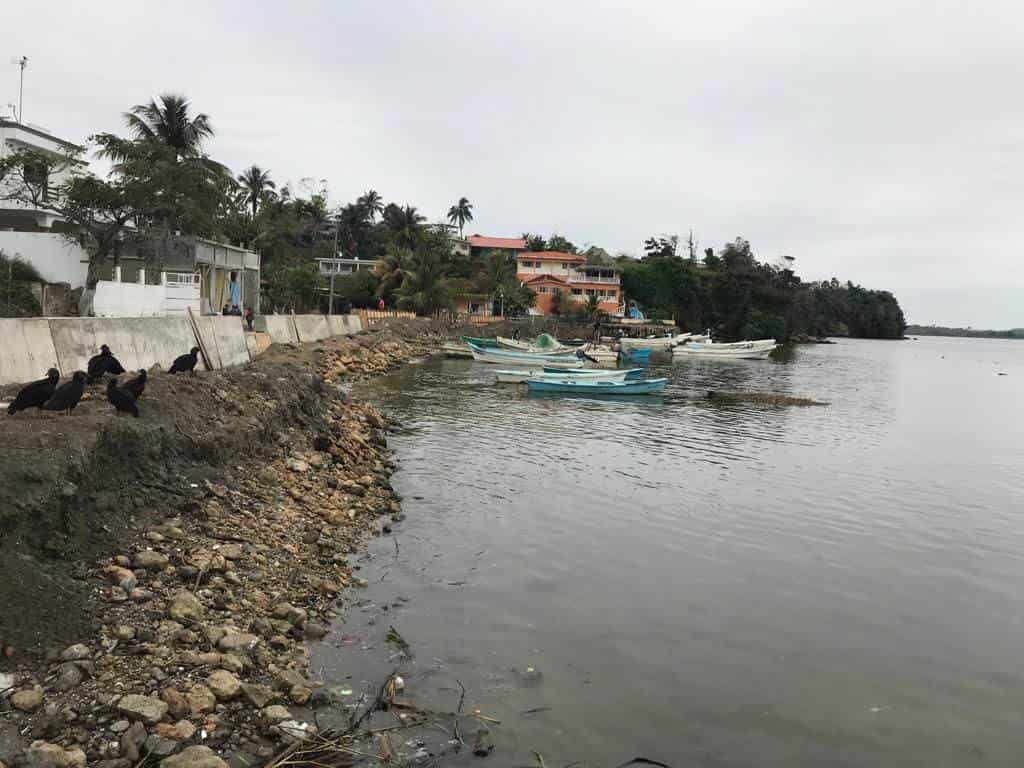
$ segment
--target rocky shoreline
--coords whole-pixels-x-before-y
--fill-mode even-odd
[[[401,518],[401,506],[389,482],[393,467],[387,451],[388,422],[374,407],[354,402],[335,384],[379,374],[436,349],[445,335],[425,325],[396,332],[385,330],[304,347],[276,347],[243,372],[217,374],[212,398],[227,405],[265,368],[273,376],[279,366],[304,369],[309,391],[295,391],[294,398],[315,398],[316,418],[297,418],[274,434],[263,456],[233,456],[218,477],[165,490],[164,507],[130,530],[115,532],[113,552],[76,565],[94,615],[96,631],[69,645],[47,648],[41,657],[17,657],[0,667],[0,768],[59,768],[89,765],[126,768],[144,761],[169,767],[261,764],[290,742],[316,731],[312,709],[330,704],[330,697],[309,679],[307,642],[323,638],[344,594],[362,582],[348,561],[365,537],[386,531]],[[278,398],[262,398],[268,412],[301,408]],[[259,420],[264,415],[243,405],[237,416]]]

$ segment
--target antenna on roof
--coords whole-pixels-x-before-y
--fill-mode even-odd
[[[18,107],[16,115],[16,121],[23,124],[23,98],[24,72],[28,63],[28,56],[22,56],[10,60],[12,64],[16,64],[20,67],[19,90],[19,96]]]

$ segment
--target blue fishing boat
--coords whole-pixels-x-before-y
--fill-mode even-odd
[[[623,348],[620,352],[621,357],[628,361],[641,366],[648,366],[651,353],[651,348],[635,348],[629,349]]]
[[[648,379],[618,382],[612,381],[587,381],[577,380],[555,381],[536,379],[527,380],[527,387],[530,392],[564,393],[595,395],[639,395],[656,394],[664,391],[667,383],[667,378]]]

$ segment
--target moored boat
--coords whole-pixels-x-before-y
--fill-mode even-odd
[[[474,345],[483,348],[498,348],[499,344],[498,340],[494,338],[483,338],[479,337],[461,336],[462,341],[469,345]]]
[[[532,369],[512,370],[499,369],[495,371],[498,383],[524,383],[530,379],[560,381],[570,380],[591,381],[624,381],[628,379],[632,371],[627,369],[619,370],[590,370],[584,369],[568,370],[553,368],[547,368],[539,370]]]
[[[468,345],[456,342],[447,342],[442,345],[442,350],[447,357],[451,358],[472,359],[472,353]]]
[[[691,342],[678,348],[682,355],[689,357],[728,359],[767,359],[778,346],[774,340],[758,340],[731,343]]]
[[[543,355],[496,349],[483,349],[471,343],[469,346],[475,361],[491,364],[522,366],[528,366],[536,368],[546,366],[562,368],[584,368],[584,361],[574,356],[564,355]]]
[[[663,336],[665,337],[642,338],[632,338],[624,337],[619,340],[622,350],[639,349],[648,349],[654,351],[666,351],[671,349],[675,344],[675,336]]]
[[[641,395],[656,394],[664,391],[668,380],[664,378],[648,379],[628,381],[590,381],[578,379],[557,381],[544,379],[529,379],[526,383],[530,392],[597,395],[601,396],[610,395]]]

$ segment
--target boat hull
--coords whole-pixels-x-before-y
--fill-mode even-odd
[[[604,396],[631,395],[644,395],[657,394],[663,392],[667,383],[667,378],[633,381],[587,381],[575,380],[555,381],[535,379],[531,379],[526,382],[530,392],[556,393],[563,394],[580,394]]]
[[[589,381],[625,381],[631,373],[630,369],[604,371],[594,370],[563,370],[549,367],[544,369],[500,370],[495,371],[498,383],[524,383],[531,379],[558,381],[570,380]]]
[[[772,341],[771,346],[751,342],[747,344],[731,344],[727,345],[694,343],[688,344],[680,348],[684,357],[707,359],[767,359],[777,346]]]
[[[675,337],[660,337],[656,338],[641,339],[631,338],[622,338],[619,342],[623,350],[642,349],[647,349],[660,352],[669,350],[676,344]]]
[[[470,348],[474,360],[484,363],[511,366],[527,366],[537,368],[547,367],[570,368],[580,368],[584,366],[583,360],[569,356],[547,356],[493,349],[483,349],[471,344]]]

